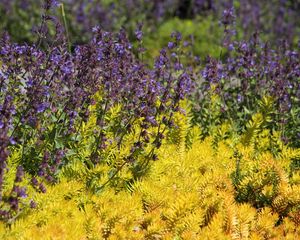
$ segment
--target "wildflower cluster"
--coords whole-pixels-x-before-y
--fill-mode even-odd
[[[88,44],[76,46],[73,53],[69,51],[68,45],[60,34],[55,33],[55,38],[49,44],[49,38],[42,25],[37,45],[21,45],[12,43],[7,35],[2,36],[0,51],[1,64],[0,87],[1,92],[0,97],[1,116],[0,120],[1,138],[0,148],[1,154],[1,192],[10,151],[21,151],[18,161],[19,169],[23,169],[32,177],[31,181],[32,187],[41,192],[46,192],[44,182],[55,182],[59,170],[68,163],[68,157],[72,152],[76,152],[81,138],[80,130],[84,123],[88,123],[91,118],[96,118],[96,124],[89,141],[90,152],[83,161],[94,164],[104,163],[104,154],[108,154],[114,146],[120,149],[127,135],[135,132],[131,150],[123,159],[123,165],[136,163],[140,155],[144,156],[141,164],[145,167],[151,160],[157,160],[155,150],[161,146],[165,131],[172,126],[173,113],[179,111],[179,102],[189,93],[192,86],[192,69],[184,66],[175,52],[181,45],[181,37],[179,33],[174,33],[172,47],[161,50],[160,56],[156,59],[153,67],[149,67],[141,60],[137,59],[133,53],[133,47],[123,30],[116,34],[105,31],[99,27],[93,28],[94,36]],[[14,201],[10,211],[17,212],[19,196],[25,197],[24,189],[14,188],[9,199]],[[120,107],[113,121],[109,116],[116,107]],[[46,1],[44,8],[47,12],[52,4]],[[137,29],[137,38],[142,42],[142,34]],[[17,173],[16,183],[21,181],[21,174]],[[47,50],[42,50],[39,46],[47,46]],[[46,15],[42,18],[52,19]],[[117,167],[117,172],[122,169]]]
[[[271,47],[269,43],[262,40],[257,32],[248,40],[235,41],[232,37],[234,30],[234,18],[233,9],[224,11],[222,22],[225,30],[224,46],[227,48],[226,56],[221,57],[224,59],[207,58],[203,70],[199,72],[198,82],[193,101],[194,105],[195,121],[201,124],[205,129],[209,126],[208,122],[213,120],[211,114],[206,112],[207,108],[211,103],[211,88],[218,97],[218,108],[221,115],[218,119],[222,122],[230,121],[235,123],[239,128],[243,128],[245,124],[259,108],[258,102],[265,96],[269,96],[272,100],[271,119],[268,127],[275,131],[281,131],[282,137],[286,143],[289,142],[295,146],[299,146],[299,138],[300,134],[299,121],[300,86],[299,82],[300,74],[300,58],[299,51],[286,41],[281,41],[276,48]]]
[[[0,1],[0,22],[5,14],[0,41],[0,220],[12,224],[20,214],[31,208],[39,208],[33,194],[44,196],[49,190],[48,186],[57,184],[65,178],[79,181],[91,193],[102,193],[105,187],[111,187],[117,192],[132,188],[139,180],[151,173],[151,164],[163,155],[158,149],[174,144],[179,153],[177,158],[186,161],[186,153],[193,143],[208,137],[215,155],[220,154],[220,159],[224,159],[218,149],[222,149],[221,143],[229,147],[234,157],[225,156],[233,167],[232,157],[236,160],[236,169],[223,175],[230,181],[230,197],[235,191],[240,192],[235,200],[249,202],[258,209],[260,205],[255,201],[266,203],[265,199],[251,199],[247,180],[252,168],[242,176],[239,163],[244,159],[238,149],[252,149],[254,159],[263,152],[275,154],[281,151],[284,160],[284,144],[300,148],[300,53],[295,47],[299,30],[297,26],[299,6],[290,1],[269,1],[265,3],[254,3],[250,0],[236,1],[179,1],[175,0],[149,1],[136,0],[124,1],[57,1],[53,0],[35,1]],[[199,15],[204,15],[224,28],[224,36],[215,39],[203,46],[213,45],[213,56],[196,56],[193,50],[198,41],[194,36],[173,31],[163,48],[150,53],[146,49],[147,31],[155,31],[158,24],[176,15],[174,22],[184,22],[183,26],[191,26],[202,19]],[[273,199],[263,206],[272,207],[285,218],[289,211],[281,211],[281,201]],[[298,171],[297,155],[289,156],[291,176]],[[207,227],[213,218],[209,206],[202,225]],[[201,158],[201,168],[194,168],[203,175],[207,169]],[[265,13],[271,9],[278,13],[278,19]],[[285,176],[277,166],[273,165],[277,176]],[[290,192],[288,188],[275,196],[283,197]],[[15,25],[20,16],[25,17],[21,22],[24,26]],[[105,236],[110,234],[108,228],[102,228]],[[295,218],[299,217],[296,206],[293,210]],[[146,209],[154,207],[143,200]],[[299,203],[298,198],[291,203],[293,207]],[[279,178],[271,176],[276,186]],[[220,190],[218,180],[213,187]],[[215,46],[216,42],[223,40],[223,44]],[[41,6],[41,10],[36,11],[36,4]],[[240,27],[246,28],[241,35]],[[264,169],[268,174],[274,170]],[[28,19],[30,9],[34,10]],[[17,15],[15,9],[21,11]],[[259,192],[254,196],[262,196]]]
[[[233,6],[236,8],[237,20],[237,24],[243,31],[243,36],[250,36],[254,31],[258,30],[264,34],[270,41],[276,43],[278,39],[285,39],[290,43],[295,44],[295,39],[299,39],[299,3],[289,0],[279,1],[275,0],[261,1],[244,0],[240,1],[223,0],[219,1],[211,0],[196,0],[192,1],[188,0],[183,1],[175,0],[158,0],[154,1],[144,0],[110,1],[89,0],[79,1],[70,0],[50,1],[44,5],[41,1],[30,0],[22,1],[13,0],[11,1],[4,0],[0,0],[0,19],[4,28],[9,31],[11,35],[19,41],[32,40],[32,34],[29,32],[33,24],[38,26],[41,14],[39,10],[41,5],[55,12],[56,16],[65,19],[71,35],[71,40],[75,43],[87,42],[91,34],[91,30],[95,25],[99,25],[107,31],[119,30],[120,27],[125,27],[129,32],[133,32],[139,22],[144,21],[146,26],[145,31],[155,32],[156,28],[163,22],[175,16],[184,19],[192,19],[195,21],[201,20],[201,16],[212,16],[216,21],[222,17],[223,9],[228,9]],[[47,7],[52,1],[57,8],[56,9]]]

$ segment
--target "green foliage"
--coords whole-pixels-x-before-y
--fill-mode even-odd
[[[299,138],[299,134],[294,134],[296,133],[300,133],[300,107],[296,107],[291,109],[288,116],[288,122],[284,128],[283,135],[291,139],[291,146],[300,148]],[[300,98],[293,97],[293,101],[295,105],[296,106],[300,106]]]
[[[34,41],[32,32],[31,31],[33,26],[38,26],[40,18],[40,4],[34,3],[35,6],[31,8],[30,14],[29,15],[27,9],[20,7],[20,1],[16,1],[16,3],[11,5],[9,14],[5,11],[5,7],[4,3],[1,3],[0,10],[0,18],[1,24],[0,29],[1,31],[5,30],[9,32],[11,36],[15,36],[19,42],[23,42],[29,39]]]
[[[220,48],[220,43],[222,39],[222,28],[219,26],[217,21],[214,21],[212,16],[208,16],[204,18],[199,17],[198,19],[190,20],[183,20],[178,18],[174,18],[163,22],[156,31],[150,34],[145,36],[144,42],[145,46],[149,51],[147,52],[151,53],[151,57],[158,55],[158,51],[163,47],[166,47],[170,38],[169,37],[172,32],[176,31],[180,32],[185,40],[190,40],[190,36],[193,35],[192,42],[194,44],[191,49],[194,54],[203,57],[210,55],[218,58],[221,54],[222,49],[224,53],[224,49]]]

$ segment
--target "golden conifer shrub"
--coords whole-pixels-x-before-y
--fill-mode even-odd
[[[237,141],[234,145],[231,138],[217,142],[217,151],[212,144],[213,138],[209,137],[202,141],[196,139],[189,148],[184,148],[185,153],[182,154],[183,148],[178,148],[178,143],[163,145],[159,152],[159,160],[154,162],[145,176],[132,182],[122,189],[109,186],[97,192],[92,190],[85,181],[90,181],[90,175],[96,174],[99,169],[81,170],[80,164],[69,167],[62,172],[59,184],[52,186],[48,186],[46,194],[36,194],[37,209],[27,209],[22,216],[9,226],[0,225],[0,239],[126,239],[130,240],[153,239],[269,239],[299,239],[300,235],[299,224],[300,220],[300,183],[296,180],[297,172],[291,173],[290,168],[291,159],[299,155],[299,151],[283,147],[280,154],[275,158],[269,151],[257,152],[254,146],[245,146]],[[107,176],[92,181],[95,188],[101,185]],[[76,172],[82,177],[74,178],[70,176]]]

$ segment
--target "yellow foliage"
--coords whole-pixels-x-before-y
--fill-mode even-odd
[[[299,181],[290,181],[288,170],[291,157],[297,155],[294,150],[283,148],[281,155],[276,160],[268,151],[256,156],[253,146],[246,147],[241,144],[236,144],[234,150],[230,144],[228,139],[219,143],[217,152],[212,147],[212,138],[208,138],[203,141],[195,141],[189,149],[169,144],[163,145],[159,152],[159,160],[153,163],[147,175],[131,183],[127,189],[116,190],[112,188],[105,188],[97,194],[93,194],[87,190],[85,180],[89,179],[81,177],[103,169],[95,168],[91,170],[80,171],[81,164],[75,161],[73,166],[74,172],[69,174],[79,173],[79,177],[71,182],[70,177],[66,177],[71,170],[67,168],[63,170],[60,183],[54,186],[48,186],[46,194],[39,194],[35,196],[38,208],[30,210],[9,227],[0,224],[0,239],[107,239],[130,239],[134,240],[149,239],[221,239],[299,239],[300,209],[300,190]],[[100,185],[108,178],[105,174],[95,185]],[[233,157],[236,150],[240,155]],[[239,163],[238,170],[236,159]]]

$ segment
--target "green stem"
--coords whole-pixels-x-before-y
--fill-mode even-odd
[[[64,4],[62,2],[60,5],[62,18],[63,18],[64,27],[66,32],[67,41],[68,45],[68,49],[70,53],[71,51],[71,46],[69,34],[67,22],[66,16],[64,8]]]
[[[124,163],[120,166],[119,166],[114,174],[100,187],[99,188],[100,191],[102,189],[113,180],[111,179],[115,179],[114,178],[121,170],[126,164],[128,162],[124,161]]]

